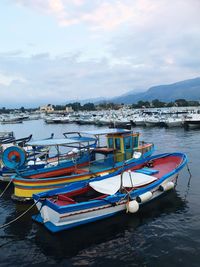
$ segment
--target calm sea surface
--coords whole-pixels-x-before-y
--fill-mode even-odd
[[[147,205],[134,215],[121,214],[112,218],[56,234],[51,234],[42,226],[32,221],[30,216],[37,213],[36,209],[31,210],[26,216],[6,228],[0,230],[0,267],[7,266],[95,266],[163,266],[200,266],[200,143],[200,130],[194,130],[155,128],[137,128],[133,130],[141,132],[141,139],[147,141],[153,141],[157,149],[156,153],[181,151],[186,153],[189,158],[189,165],[192,175],[190,181],[187,167],[180,173],[176,190],[169,193],[159,200]],[[32,133],[35,139],[48,137],[53,132],[56,137],[61,137],[63,132],[95,129],[95,126],[79,126],[75,124],[55,125],[47,125],[41,120],[36,120],[14,125],[0,125],[0,131],[7,130],[14,130],[16,137],[23,137]],[[31,204],[19,204],[9,199],[14,189],[11,187],[0,200],[0,225],[10,221],[27,209]],[[6,185],[0,183],[0,193]]]

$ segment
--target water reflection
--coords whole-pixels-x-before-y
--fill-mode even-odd
[[[158,220],[164,221],[165,216],[169,216],[172,220],[176,213],[183,213],[187,208],[187,202],[182,199],[174,190],[165,195],[161,198],[143,207],[138,214],[126,214],[122,213],[114,217],[67,231],[54,234],[49,233],[43,226],[31,221],[30,216],[36,213],[36,209],[28,214],[22,219],[6,228],[0,238],[1,242],[0,247],[4,250],[12,244],[12,249],[16,251],[18,256],[24,264],[34,264],[48,260],[45,266],[51,265],[52,263],[80,265],[81,267],[85,263],[90,265],[107,253],[112,260],[116,257],[114,255],[123,242],[123,249],[119,254],[123,260],[126,249],[130,249],[130,243],[134,237],[134,245],[141,247],[146,242],[145,240],[151,236],[151,232],[154,227],[151,226],[151,231],[146,233],[147,227],[155,221]],[[29,204],[12,203],[14,208],[6,219],[6,222],[10,221],[28,208]],[[12,264],[12,258],[6,260],[5,255],[0,252],[1,259],[8,263]],[[157,234],[161,230],[156,228]]]
[[[39,224],[35,229],[36,230],[35,237],[35,242],[40,248],[46,256],[51,257],[58,261],[64,258],[70,258],[76,256],[79,252],[95,246],[100,244],[120,242],[120,239],[125,237],[125,236],[134,234],[137,228],[149,223],[157,218],[177,213],[178,212],[183,212],[187,207],[187,203],[174,191],[173,191],[159,199],[143,207],[137,215],[122,213],[114,217],[101,221],[83,226],[67,231],[61,232],[57,234],[51,234]]]

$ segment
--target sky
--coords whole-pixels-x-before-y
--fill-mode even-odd
[[[137,92],[146,90],[150,87],[156,85],[167,84],[200,76],[200,0],[0,0],[0,107],[35,107],[45,104],[64,104],[72,100],[77,101],[98,97],[109,98],[122,95],[131,91]]]

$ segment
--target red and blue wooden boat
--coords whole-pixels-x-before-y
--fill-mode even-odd
[[[120,212],[127,212],[136,213],[144,203],[147,203],[159,197],[167,191],[174,189],[179,173],[187,163],[187,158],[185,154],[181,153],[168,153],[153,156],[148,159],[140,159],[137,163],[133,163],[128,167],[119,170],[111,174],[88,181],[77,182],[59,189],[49,191],[32,195],[39,211],[38,215],[33,216],[34,220],[43,224],[46,228],[52,232],[56,232],[99,220],[112,216]]]
[[[14,195],[15,199],[31,198],[33,194],[57,188],[62,187],[68,183],[84,180],[87,180],[94,177],[115,171],[123,166],[128,166],[139,159],[149,157],[154,151],[154,147],[152,143],[139,142],[139,138],[140,134],[135,132],[121,129],[103,129],[105,130],[94,131],[85,133],[87,136],[82,135],[74,137],[68,137],[64,139],[56,139],[48,140],[47,145],[56,145],[58,151],[58,146],[65,146],[76,149],[78,148],[78,152],[75,156],[70,152],[70,160],[59,160],[57,165],[48,164],[50,165],[36,170],[26,170],[19,173],[13,178],[14,187],[15,187]],[[40,141],[31,142],[28,144],[37,146],[45,144],[44,140]],[[82,146],[81,144],[89,141],[93,141],[93,147],[89,144]],[[88,135],[92,135],[94,137],[89,137]]]

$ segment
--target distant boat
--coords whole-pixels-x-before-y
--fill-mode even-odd
[[[5,116],[1,118],[0,122],[2,123],[0,124],[13,124],[22,123],[25,118],[26,117],[11,115],[7,116]]]
[[[69,121],[69,116],[49,116],[45,118],[45,122],[48,124],[53,123],[51,124],[62,123],[69,123],[70,119]]]
[[[187,115],[184,120],[184,126],[187,128],[200,128],[200,114],[198,113],[192,113],[188,115]]]
[[[158,116],[148,116],[150,117],[146,117],[144,123],[145,121],[145,125],[148,127],[160,126],[160,117]]]
[[[9,131],[2,131],[4,132],[0,132],[0,144],[1,144],[6,140],[14,140],[15,139],[14,134],[14,132],[12,131],[7,132]]]
[[[170,128],[171,127],[179,127],[183,126],[183,118],[181,117],[169,117],[167,118],[162,121],[166,126]]]
[[[23,123],[23,120],[13,119],[3,119],[1,122],[1,124],[14,124]]]
[[[121,212],[125,212],[135,213],[140,209],[142,205],[159,197],[168,191],[174,188],[178,177],[179,173],[187,163],[187,158],[185,154],[181,153],[164,154],[153,156],[147,159],[142,159],[135,163],[131,164],[125,172],[122,172],[122,169],[114,173],[98,178],[93,179],[92,181],[78,182],[65,187],[33,195],[34,200],[38,208],[39,214],[32,216],[33,220],[40,223],[52,232],[57,232],[89,223],[109,217]]]

